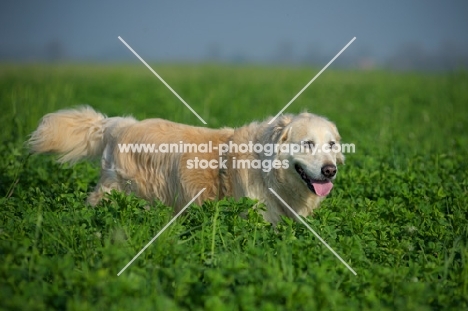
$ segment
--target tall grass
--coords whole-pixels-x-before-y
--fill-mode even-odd
[[[171,208],[114,192],[95,209],[84,204],[87,193],[98,181],[98,163],[80,163],[74,167],[56,165],[53,156],[29,156],[23,144],[43,114],[67,107],[86,103],[111,116],[131,114],[138,118],[158,117],[198,126],[202,123],[143,66],[123,65],[103,66],[89,65],[3,65],[0,70],[0,121],[2,125],[0,151],[0,305],[6,310],[259,310],[397,310],[468,309],[468,224],[467,165],[468,75],[464,72],[437,74],[339,71],[327,70],[286,111],[295,113],[305,110],[326,116],[337,124],[344,141],[356,144],[356,153],[347,155],[346,165],[342,166],[332,193],[308,222],[359,274],[354,276],[302,225],[287,218],[274,229],[251,208],[256,203],[248,198],[237,201],[230,199],[193,206],[152,244],[120,277],[116,275],[133,257],[173,216]],[[154,69],[213,127],[237,126],[275,114],[318,72],[312,68],[286,68],[173,65],[152,64]]]

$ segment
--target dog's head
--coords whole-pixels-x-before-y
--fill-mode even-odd
[[[277,177],[281,183],[285,182],[298,191],[308,191],[320,197],[328,195],[333,186],[333,181],[336,177],[338,169],[336,165],[344,163],[344,157],[341,151],[340,136],[336,127],[333,123],[322,117],[308,113],[302,113],[296,116],[288,115],[284,115],[273,122],[274,127],[273,134],[274,138],[281,147],[276,156],[281,160],[287,160],[289,165],[285,172],[277,172]]]

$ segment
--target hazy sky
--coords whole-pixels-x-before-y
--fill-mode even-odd
[[[135,58],[116,37],[121,36],[145,59],[164,61],[205,59],[210,53],[218,54],[225,58],[244,56],[254,61],[268,61],[276,56],[281,45],[290,47],[290,53],[301,57],[311,51],[333,56],[356,35],[356,40],[346,53],[365,54],[377,59],[383,59],[393,54],[404,44],[416,43],[429,52],[439,51],[447,41],[468,52],[468,1],[363,1],[359,0],[337,1],[197,1],[123,1],[66,1],[36,0],[32,1],[3,1],[0,5],[0,59],[42,59],[47,44],[59,41],[69,59],[94,60]]]

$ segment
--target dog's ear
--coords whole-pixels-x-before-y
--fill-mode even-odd
[[[279,139],[279,143],[285,143],[289,139],[292,129],[292,127],[286,127],[283,131]]]
[[[275,120],[272,125],[273,127],[272,132],[273,136],[272,134],[273,141],[280,143],[286,142],[289,137],[291,132],[291,128],[287,126],[291,123],[292,119],[292,115],[282,115]]]

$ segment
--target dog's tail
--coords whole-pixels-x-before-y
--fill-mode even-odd
[[[73,163],[81,159],[97,157],[101,155],[105,146],[104,135],[106,120],[108,120],[105,115],[97,112],[87,105],[76,109],[61,110],[56,112],[45,115],[42,119],[37,129],[32,133],[28,143],[30,150],[35,153],[56,153],[60,155],[58,161],[62,163],[67,162]]]

